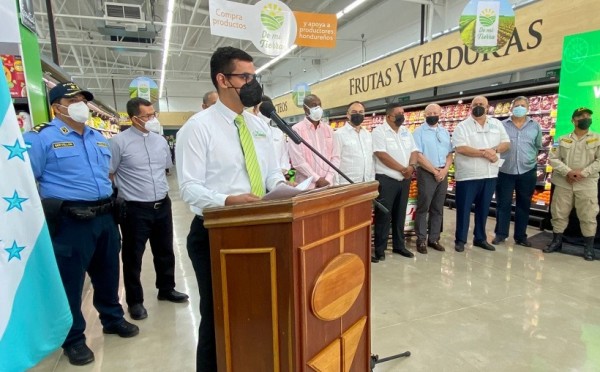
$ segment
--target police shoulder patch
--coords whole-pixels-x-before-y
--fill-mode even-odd
[[[108,148],[108,144],[105,142],[97,142],[97,146],[101,147]]]
[[[32,132],[39,133],[46,128],[50,127],[48,123],[43,123],[36,126],[31,129]]]

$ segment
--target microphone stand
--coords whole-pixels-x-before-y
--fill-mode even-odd
[[[288,131],[285,131],[293,142],[298,145],[303,144],[333,169],[346,180],[351,184],[356,184],[349,177],[327,159],[321,153],[308,143],[300,136],[294,131],[290,128],[289,134]],[[390,214],[389,210],[382,204],[376,200],[373,200],[373,205],[378,209],[385,214]]]

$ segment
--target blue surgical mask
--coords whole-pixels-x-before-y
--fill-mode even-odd
[[[512,113],[515,117],[522,117],[526,115],[528,110],[527,109],[527,108],[522,106],[518,106],[513,108]]]

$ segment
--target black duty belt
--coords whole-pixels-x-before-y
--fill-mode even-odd
[[[112,213],[113,209],[113,204],[112,199],[109,198],[96,201],[64,201],[61,207],[61,211],[72,218],[80,220],[89,220],[101,215]]]
[[[166,203],[168,199],[167,195],[164,199],[156,201],[150,202],[131,201],[127,201],[126,204],[129,205],[145,208],[150,209],[159,209]]]

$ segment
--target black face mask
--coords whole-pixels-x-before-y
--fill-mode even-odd
[[[439,116],[429,116],[425,118],[427,125],[434,125],[438,123],[439,121]]]
[[[261,101],[262,96],[263,94],[263,90],[261,86],[257,80],[253,78],[253,80],[245,84],[240,88],[239,95],[242,104],[246,107],[252,107],[258,105]]]
[[[364,115],[362,114],[358,114],[358,113],[356,114],[351,114],[350,117],[350,123],[353,125],[357,126],[361,124],[364,120]]]
[[[592,119],[590,118],[582,118],[584,119],[579,119],[577,122],[577,127],[582,130],[588,130],[592,123]]]
[[[405,119],[404,115],[402,114],[395,116],[394,122],[397,126],[401,126],[404,123]]]
[[[472,112],[473,116],[478,117],[480,117],[484,115],[486,111],[485,107],[481,106],[475,106],[472,110]]]

